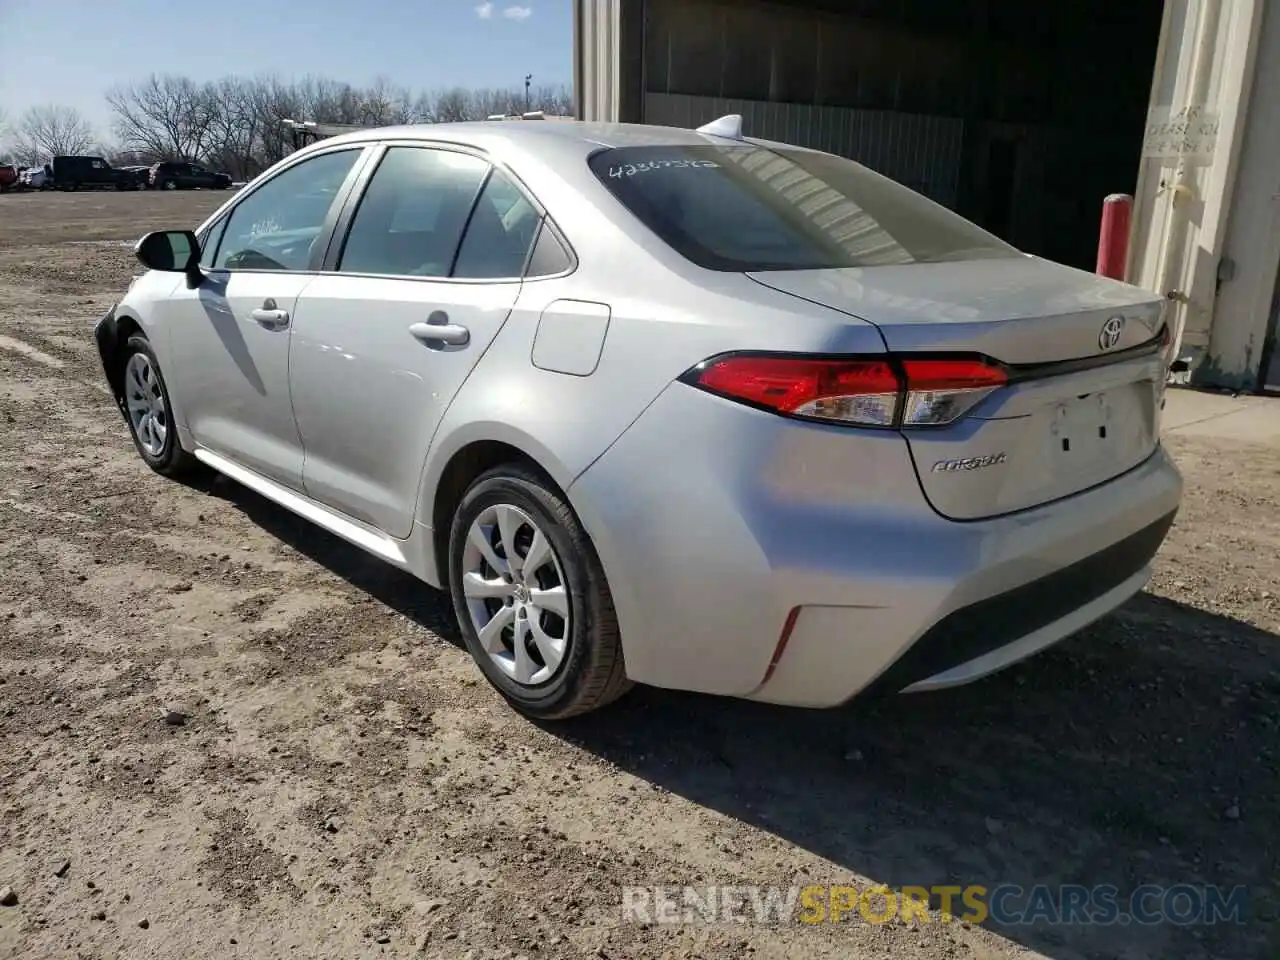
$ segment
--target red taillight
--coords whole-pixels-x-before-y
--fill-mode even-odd
[[[977,359],[961,358],[920,359],[887,357],[819,359],[751,354],[736,354],[713,359],[686,374],[685,381],[716,394],[786,415],[874,427],[938,426],[955,421],[992,391],[1008,383],[1004,370]]]
[[[882,426],[892,426],[900,388],[899,378],[888,362],[878,359],[830,360],[752,355],[735,355],[710,361],[696,376],[696,385],[728,398],[761,406],[782,414]]]

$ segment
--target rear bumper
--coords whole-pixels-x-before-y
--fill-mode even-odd
[[[951,611],[929,627],[875,679],[859,691],[861,696],[934,690],[972,682],[1030,656],[1067,637],[1115,609],[1139,591],[1150,577],[1150,563],[1173,523],[1176,510],[1098,552],[1040,578]],[[802,635],[786,671],[771,678],[758,693],[761,699],[793,700],[814,687],[814,678],[832,667],[825,659],[822,638]],[[841,625],[828,619],[814,624],[838,637]],[[803,620],[806,607],[795,622],[799,631],[813,628]],[[846,616],[845,632],[856,625]]]
[[[1041,649],[1105,614],[1141,588],[1181,499],[1181,476],[1162,448],[1138,467],[1102,486],[1044,506],[987,521],[953,522],[938,516],[924,499],[902,436],[791,422],[675,384],[568,491],[596,544],[617,605],[629,677],[642,683],[814,707],[835,706],[860,693],[929,689],[973,680]]]

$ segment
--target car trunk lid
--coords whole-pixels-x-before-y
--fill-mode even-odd
[[[1153,347],[1164,321],[1163,301],[1150,292],[1032,257],[1022,256],[1007,259],[813,271],[772,271],[750,274],[757,282],[876,324],[892,354],[975,354],[1002,365],[1010,381],[952,424],[904,430],[925,496],[937,512],[955,520],[975,520],[1029,508],[1102,484],[1142,463],[1157,447],[1165,371],[1163,355]]]

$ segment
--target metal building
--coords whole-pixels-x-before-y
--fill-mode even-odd
[[[1069,3],[1028,3],[1023,0],[575,0],[575,83],[579,115],[586,119],[696,126],[723,114],[741,113],[747,135],[803,144],[852,157],[963,213],[1027,251],[1091,270],[1096,252],[1102,198],[1118,191],[1136,196],[1128,280],[1170,295],[1193,380],[1241,389],[1280,388],[1280,350],[1275,349],[1280,257],[1280,54],[1280,4],[1263,0],[1073,0]]]

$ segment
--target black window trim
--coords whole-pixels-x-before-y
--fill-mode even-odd
[[[338,189],[316,237],[326,239],[324,244],[316,244],[306,270],[272,270],[262,269],[201,267],[203,274],[312,274],[320,272],[324,257],[320,251],[329,249],[338,218],[369,159],[371,143],[364,141],[336,144],[329,148],[303,154],[278,169],[269,177],[242,190],[226,209],[219,212],[201,232],[200,239],[206,239],[217,226],[218,221],[231,218],[242,203],[285,173],[310,160],[322,156],[345,151],[356,151],[357,155],[343,182]],[[219,238],[219,249],[225,234],[224,229]]]
[[[576,272],[579,262],[576,253],[539,199],[509,166],[481,149],[465,144],[440,140],[412,139],[391,139],[376,142],[361,167],[360,174],[347,193],[340,212],[335,220],[319,272],[351,277],[403,280],[421,283],[487,284],[506,284],[566,277]],[[491,278],[430,277],[363,272],[338,271],[338,266],[358,207],[385,154],[393,147],[409,147],[461,153],[476,157],[489,165],[474,196],[450,263],[450,274],[454,270],[477,203],[495,170],[505,176],[525,198],[539,218],[539,225],[528,248],[519,276]],[[526,277],[528,266],[541,231],[549,223],[570,260],[570,268],[552,276]]]
[[[457,268],[458,261],[480,202],[494,174],[495,166],[489,161],[480,183],[474,193],[450,260],[446,278],[453,279]],[[521,277],[505,278],[492,278],[493,282],[508,282],[512,279],[519,280]],[[528,249],[524,258],[527,262]]]
[[[215,263],[222,239],[225,234],[225,229],[230,217],[230,209],[221,215],[217,216],[206,225],[197,236],[197,240],[201,253],[201,260],[204,260],[206,254],[212,253],[211,263]],[[206,249],[206,243],[215,233],[217,237],[217,243],[212,251]],[[213,268],[201,265],[200,269],[207,273]]]

